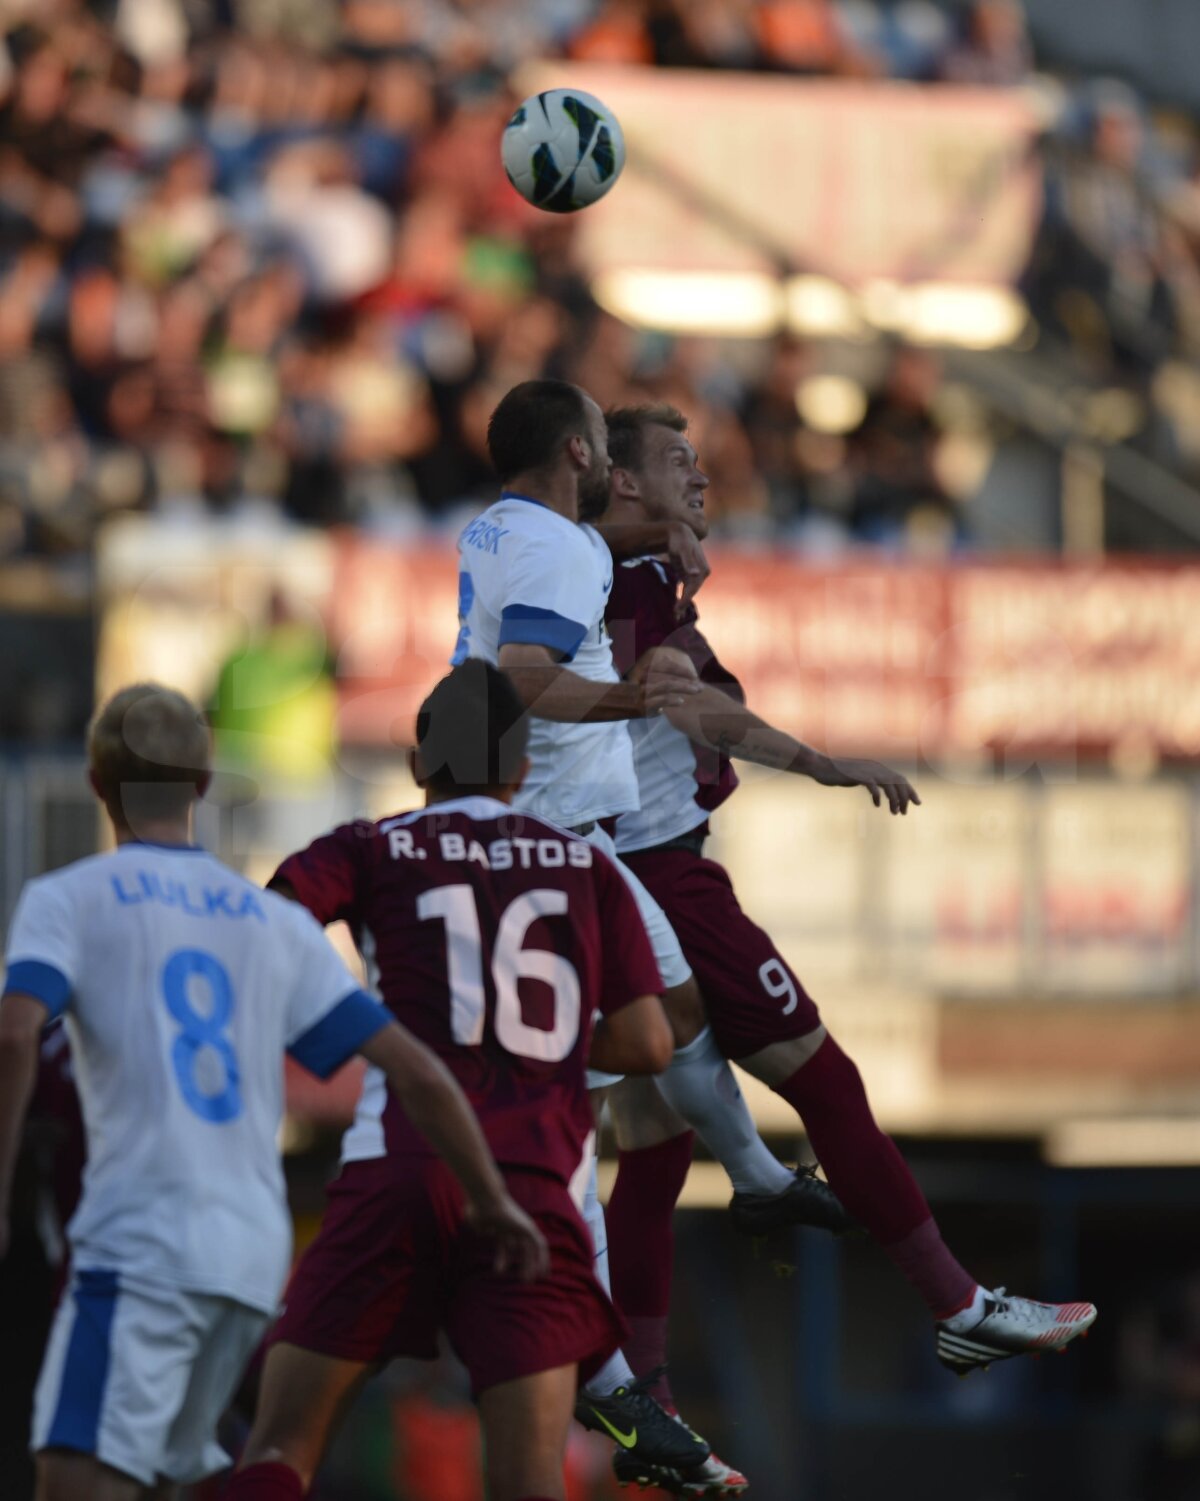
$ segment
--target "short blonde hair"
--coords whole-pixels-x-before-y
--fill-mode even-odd
[[[210,769],[211,735],[200,712],[181,692],[152,683],[138,683],[120,690],[95,714],[88,731],[88,759],[98,791],[113,818],[132,827],[135,821],[171,818],[186,814]]]

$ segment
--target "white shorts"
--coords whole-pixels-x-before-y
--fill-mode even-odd
[[[269,1315],[225,1298],[132,1282],[109,1269],[77,1269],[57,1311],[35,1393],[32,1449],[64,1449],[87,1454],[151,1487],[163,1476],[180,1483],[197,1482],[233,1462],[215,1439],[216,1427],[270,1321]]]
[[[584,837],[587,842],[600,849],[614,861],[636,902],[649,938],[666,989],[670,989],[685,982],[692,972],[678,939],[664,911],[633,871],[620,860],[612,837],[597,823]],[[622,1076],[588,1069],[586,1082],[589,1089],[602,1088],[619,1082]]]

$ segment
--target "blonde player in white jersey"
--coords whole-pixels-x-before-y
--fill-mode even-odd
[[[459,634],[453,661],[479,656],[507,671],[530,712],[530,772],[513,806],[572,829],[615,858],[612,821],[639,808],[639,795],[628,722],[656,715],[698,691],[694,679],[665,672],[640,683],[620,681],[603,617],[613,579],[613,554],[606,540],[588,523],[607,507],[610,464],[604,415],[588,394],[564,381],[538,380],[518,385],[501,400],[490,418],[487,444],[503,488],[501,499],[465,528],[460,538]],[[830,1191],[821,1181],[792,1173],[763,1144],[728,1064],[715,1045],[698,988],[667,918],[639,880],[617,860],[640,908],[666,987],[663,999],[677,1048],[671,1068],[656,1081],[669,1103],[698,1133],[729,1174],[734,1190],[777,1201],[779,1223],[827,1222]],[[641,1434],[654,1419],[623,1356],[617,1355],[589,1385],[576,1412],[587,1425],[616,1435],[635,1422]],[[644,526],[636,540],[643,552],[695,545],[686,528]],[[599,1274],[606,1279],[605,1231],[594,1189],[594,1180],[583,1209],[597,1244]],[[611,1076],[592,1076],[594,1088],[616,1082]]]
[[[40,1028],[65,1012],[88,1137],[89,1155],[81,1202],[71,1223],[72,1275],[56,1316],[38,1382],[33,1425],[38,1501],[130,1501],[200,1479],[230,1462],[214,1439],[215,1427],[278,1303],[290,1259],[291,1233],[276,1139],[283,1107],[283,1052],[324,1078],[358,1051],[384,1070],[407,1113],[459,1176],[477,1228],[497,1238],[497,1257],[525,1277],[541,1274],[547,1253],[540,1232],[509,1197],[472,1112],[446,1068],[355,983],[312,916],[292,902],[255,887],[190,842],[191,808],[209,779],[209,736],[196,709],[178,693],[140,684],[118,694],[99,714],[88,737],[91,780],[113,823],[117,848],[28,883],[13,919],[0,1017],[0,1257],[7,1250],[9,1198],[19,1132],[31,1093]]]

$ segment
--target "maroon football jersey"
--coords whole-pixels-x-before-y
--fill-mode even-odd
[[[641,810],[618,818],[616,841],[619,851],[654,847],[702,825],[710,813],[728,798],[739,782],[728,758],[695,743],[662,717],[631,723]],[[616,568],[606,616],[616,667],[624,676],[647,651],[662,644],[686,653],[701,679],[744,704],[744,694],[736,678],[719,661],[699,627],[695,604],[689,604],[680,620],[675,615],[677,578],[656,558],[636,559]]]
[[[592,1122],[584,1075],[595,1011],[610,1015],[642,995],[661,993],[662,983],[635,900],[613,862],[578,836],[491,799],[472,797],[380,820],[345,824],[284,861],[277,873],[320,922],[347,921],[368,969],[370,980],[396,1018],[443,1059],[469,1097],[499,1164],[544,1170],[567,1182],[579,1165]],[[374,1069],[369,1071],[353,1128],[344,1142],[343,1160],[431,1152]]]

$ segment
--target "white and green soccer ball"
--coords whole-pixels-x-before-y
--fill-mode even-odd
[[[501,157],[509,181],[530,204],[549,212],[568,213],[587,207],[605,195],[613,187],[625,163],[625,148],[621,128],[614,114],[596,97],[578,89],[556,88],[529,97],[517,108],[502,134]]]

